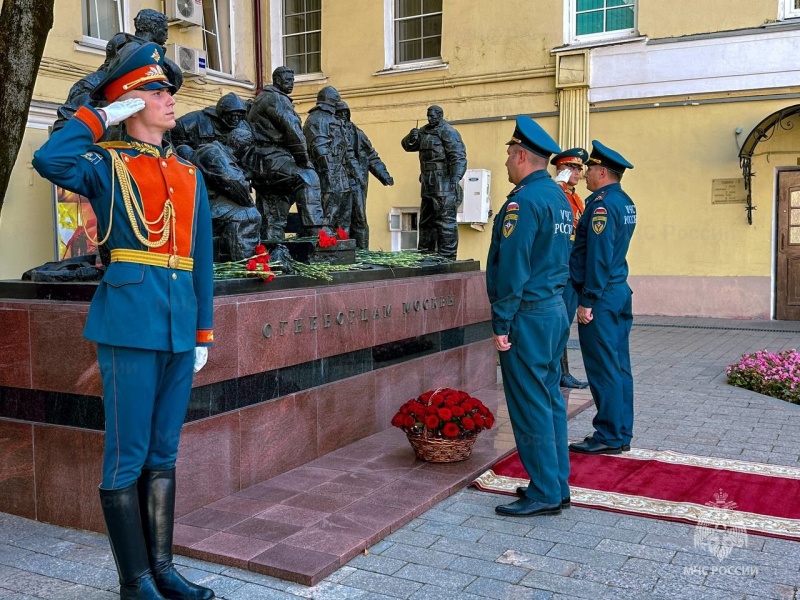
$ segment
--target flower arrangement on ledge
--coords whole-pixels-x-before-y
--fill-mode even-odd
[[[341,227],[337,229],[335,237],[330,235],[323,229],[320,229],[318,236],[318,245],[322,248],[327,248],[336,245],[340,241],[347,240],[349,236],[345,230]]]
[[[430,462],[453,462],[463,460],[469,457],[478,432],[493,427],[495,418],[491,411],[479,400],[462,391],[449,388],[441,388],[434,390],[430,390],[404,403],[391,421],[392,425],[404,431],[417,457]]]
[[[800,405],[800,353],[793,349],[777,353],[770,353],[765,350],[743,355],[737,362],[727,367],[726,371],[728,383],[732,385]]]
[[[258,244],[255,248],[255,254],[249,258],[221,263],[215,263],[213,266],[214,279],[224,279],[250,277],[259,277],[266,283],[271,281],[276,277],[271,267],[277,267],[281,265],[270,265],[270,255],[264,245]]]

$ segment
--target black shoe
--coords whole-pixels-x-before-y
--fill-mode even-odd
[[[526,516],[549,515],[555,515],[560,514],[562,509],[561,504],[548,504],[534,501],[526,498],[522,498],[508,505],[500,505],[495,508],[495,513],[506,516]]]
[[[629,444],[623,444],[621,447],[622,452],[626,452],[630,451],[631,447]]]
[[[109,541],[119,576],[121,600],[166,600],[156,586],[149,562],[143,534],[136,483],[126,488],[109,490],[99,489],[101,506],[108,533]]]
[[[516,488],[516,495],[521,498],[525,498],[526,496],[527,486],[521,486]],[[562,498],[561,505],[561,509],[569,509],[571,506],[571,497]]]
[[[161,594],[168,600],[210,600],[216,597],[211,589],[195,584],[185,579],[176,569],[173,563],[172,547],[173,543],[175,494],[175,468],[167,470],[144,470],[138,481],[138,489],[140,500],[143,527],[149,559],[155,581]]]
[[[592,438],[579,443],[574,443],[569,445],[569,450],[573,452],[584,454],[591,454],[595,455],[600,454],[609,454],[611,455],[620,454],[622,451],[621,447],[612,447],[599,442]]]
[[[579,380],[570,374],[567,373],[562,376],[560,383],[560,387],[564,388],[573,389],[584,389],[588,387],[588,382],[584,382]]]

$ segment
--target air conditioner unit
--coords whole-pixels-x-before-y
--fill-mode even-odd
[[[463,201],[457,212],[457,223],[488,223],[490,211],[490,198],[491,172],[486,169],[471,169],[466,171],[461,183],[463,190]]]
[[[188,26],[203,26],[203,9],[202,0],[166,0],[166,13],[169,21],[174,22],[179,22]]]
[[[185,75],[190,76],[206,76],[207,56],[206,51],[196,48],[185,46],[178,44],[167,44],[167,57],[177,64]]]

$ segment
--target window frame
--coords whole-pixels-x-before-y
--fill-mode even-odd
[[[420,235],[419,225],[420,211],[419,207],[392,207],[389,212],[387,218],[391,241],[391,252],[410,251],[418,251]],[[402,248],[402,235],[416,231],[417,237],[417,244],[415,248]],[[403,229],[403,214],[416,214],[417,229]],[[397,216],[399,223],[399,227],[392,227],[392,217]]]
[[[384,0],[384,52],[385,58],[384,69],[388,71],[405,70],[410,70],[423,68],[438,67],[446,64],[442,58],[443,27],[440,33],[440,54],[438,58],[424,59],[415,61],[397,62],[397,48],[398,42],[396,28],[395,24],[397,20],[396,15],[396,0]],[[444,14],[444,5],[441,14]]]
[[[272,70],[285,65],[286,59],[284,42],[285,38],[284,18],[285,14],[284,7],[285,0],[270,0],[270,24],[271,38],[270,45],[272,66]],[[295,73],[295,82],[301,81],[320,80],[325,78],[322,66],[322,58],[323,54],[322,47],[323,24],[322,19],[322,0],[320,0],[320,27],[319,31],[320,37],[320,71],[305,73]]]
[[[564,35],[565,43],[570,44],[578,44],[630,38],[638,37],[638,8],[640,0],[633,0],[633,8],[634,12],[633,21],[633,27],[597,33],[578,35],[576,31],[577,23],[577,0],[567,0],[564,5]],[[604,10],[609,10],[604,5]]]
[[[82,17],[81,30],[82,37],[79,43],[90,48],[102,49],[104,54],[108,40],[88,35],[84,32],[89,29],[88,23],[84,21],[83,4],[86,0],[82,0],[81,19]],[[129,9],[129,3],[124,0],[110,0],[116,5],[119,30],[113,33],[130,31],[127,26]],[[99,0],[93,0],[96,4]]]
[[[800,18],[800,7],[795,7],[795,0],[779,0],[779,9],[778,20]]]
[[[235,5],[238,0],[202,0],[204,20],[202,28],[202,49],[206,52],[207,62],[206,73],[223,78],[236,78],[236,47],[233,41],[237,39],[236,30]],[[224,66],[226,50],[228,54],[227,58],[230,63],[230,71],[210,68],[210,53],[208,47],[208,36],[215,38],[220,58],[220,66]],[[219,35],[220,20],[219,15],[219,7],[220,3],[227,5],[228,39]],[[206,7],[207,2],[213,3],[213,10],[215,21],[215,31],[207,30]]]

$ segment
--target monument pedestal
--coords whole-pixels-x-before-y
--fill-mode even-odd
[[[179,452],[177,515],[182,515],[390,427],[390,418],[402,402],[428,389],[445,386],[474,391],[496,382],[496,353],[491,342],[490,314],[484,275],[475,261],[415,269],[374,269],[334,274],[334,282],[325,285],[300,277],[278,277],[269,285],[257,280],[219,281],[215,288],[214,328],[216,341],[206,367],[196,376]],[[101,470],[103,431],[101,385],[94,344],[80,337],[95,285],[1,282],[0,287],[0,366],[0,450],[5,458],[0,468],[0,511],[66,526],[105,531],[96,492]]]

